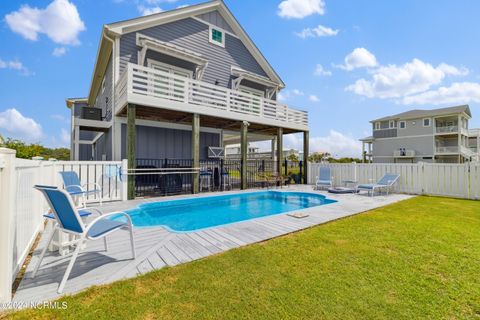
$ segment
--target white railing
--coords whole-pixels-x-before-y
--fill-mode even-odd
[[[11,290],[12,282],[23,264],[38,233],[43,230],[45,220],[43,216],[49,208],[41,193],[32,187],[37,184],[63,187],[61,178],[59,174],[60,171],[77,171],[82,184],[97,182],[103,188],[103,201],[112,201],[125,199],[126,195],[125,189],[126,181],[120,181],[119,177],[112,174],[113,167],[121,168],[122,162],[107,161],[103,162],[55,161],[45,161],[17,159],[13,150],[0,148],[0,302],[8,301],[11,297]],[[98,202],[99,200],[96,195],[87,196],[87,202]]]
[[[377,181],[386,173],[395,173],[401,175],[394,187],[395,192],[422,195],[434,195],[451,197],[480,200],[480,163],[476,162],[457,164],[424,163],[402,164],[325,164],[309,163],[308,176],[308,181],[311,185],[315,183],[315,177],[319,175],[319,168],[322,166],[327,166],[331,168],[335,186],[342,186],[342,181],[349,180],[359,181],[357,183],[370,183],[373,181]]]
[[[458,131],[458,126],[444,126],[440,127],[436,127],[436,133],[457,133]]]
[[[253,116],[263,119],[279,121],[308,127],[308,112],[294,109],[276,101],[214,85],[201,81],[186,78],[150,68],[129,63],[125,71],[119,79],[115,87],[116,112],[129,101],[129,95],[138,95],[179,102],[211,109]]]
[[[459,153],[459,147],[457,146],[439,146],[435,148],[435,152],[439,154],[450,153]]]
[[[394,153],[394,157],[399,158],[403,157],[406,158],[410,158],[415,157],[415,150],[395,150]]]

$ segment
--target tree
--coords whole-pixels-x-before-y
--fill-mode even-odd
[[[293,153],[292,153],[288,155],[286,159],[289,161],[294,162],[299,162],[299,158],[297,154]]]
[[[32,159],[30,158],[39,156],[45,158],[45,159],[54,158],[58,160],[70,160],[70,150],[66,148],[53,148],[53,149],[45,147],[37,143],[28,144],[20,140],[16,139],[7,138],[3,143],[0,140],[0,145],[7,148],[16,150],[16,157],[19,158]]]
[[[330,157],[330,154],[325,152],[314,152],[308,156],[308,161],[311,162],[318,163]]]

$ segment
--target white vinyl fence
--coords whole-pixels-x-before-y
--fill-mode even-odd
[[[83,161],[46,161],[19,159],[15,157],[15,151],[8,149],[0,148],[0,302],[10,301],[12,283],[23,263],[38,233],[43,230],[44,224],[43,215],[48,207],[41,193],[32,187],[37,184],[63,187],[59,171],[74,171],[78,173],[82,184],[97,182],[103,190],[103,201],[124,200],[126,183],[113,175],[114,169],[122,167],[122,162],[105,161],[99,162]],[[98,202],[97,196],[93,195],[87,198],[87,202]]]
[[[395,192],[422,195],[433,195],[480,200],[480,163],[476,162],[471,163],[457,164],[424,163],[404,164],[358,164],[354,163],[344,164],[331,164],[309,163],[309,173],[308,180],[309,184],[314,184],[319,173],[319,168],[323,166],[327,166],[331,168],[333,178],[335,186],[341,186],[344,180],[353,180],[359,183],[370,183],[373,181],[377,181],[386,173],[393,173],[400,174],[400,178],[394,187]]]

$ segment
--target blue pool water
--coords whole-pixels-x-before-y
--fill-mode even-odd
[[[163,226],[172,231],[179,232],[185,232],[267,216],[328,204],[337,201],[328,199],[323,195],[295,192],[264,191],[260,192],[245,193],[197,198],[174,200],[142,204],[136,208],[125,212],[132,218],[135,227]]]

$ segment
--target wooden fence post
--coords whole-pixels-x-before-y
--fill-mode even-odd
[[[12,293],[13,271],[13,245],[15,204],[16,180],[16,170],[15,166],[16,152],[17,151],[5,148],[0,148],[0,302],[10,302]]]

